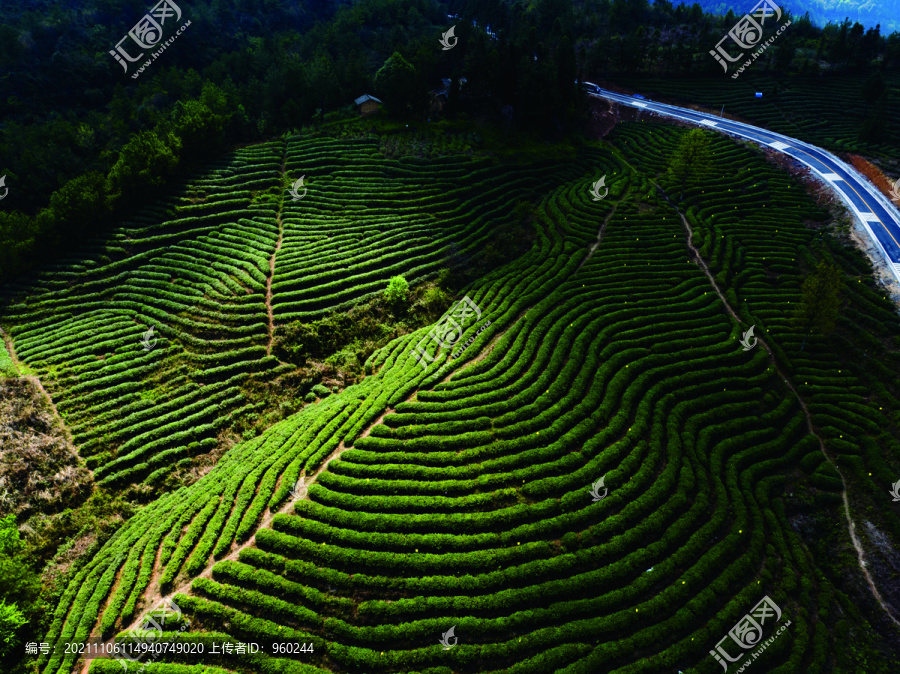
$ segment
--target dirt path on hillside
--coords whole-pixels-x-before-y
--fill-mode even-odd
[[[877,602],[896,626],[900,629],[900,622],[894,616],[882,598],[868,570],[864,551],[856,533],[856,528],[850,510],[846,479],[827,450],[821,436],[816,432],[810,413],[804,400],[779,365],[772,350],[762,337],[757,337],[758,341],[766,351],[773,367],[797,400],[804,414],[809,432],[818,441],[821,452],[840,477],[843,486],[842,497],[844,505],[844,511],[851,542],[857,554],[859,567],[871,591]],[[661,187],[653,183],[667,201],[676,211],[681,219],[687,234],[687,245],[695,257],[695,261],[703,270],[731,316],[740,326],[742,322],[728,303],[699,253],[691,242],[692,230],[684,214],[674,205]]]
[[[590,247],[588,254],[575,271],[576,274],[592,256],[600,244],[609,221],[616,211],[619,201],[616,201],[611,211],[606,218],[599,229],[596,240]]]
[[[277,511],[267,511],[257,529],[270,528],[271,523],[276,515],[287,513],[293,508],[295,502],[308,498],[308,490],[322,472],[327,469],[330,462],[338,458],[347,448],[342,440],[338,446],[322,463],[311,476],[305,476],[305,470],[301,472],[298,482],[303,481],[302,487],[298,491],[298,495],[288,501]],[[195,578],[211,578],[213,566],[220,561],[226,560],[237,561],[241,551],[255,544],[255,534],[242,544],[232,543],[232,547],[227,555],[217,560],[211,559],[204,570],[200,573],[169,593],[169,596],[179,593],[185,594],[190,591],[190,586]],[[157,560],[152,579],[149,585],[150,591],[144,597],[147,605],[152,607],[164,598],[159,592],[158,581],[161,571],[158,567],[159,558],[157,554]],[[371,428],[380,423],[393,410],[386,410],[378,418],[361,433],[360,438],[369,435]],[[138,627],[141,622],[140,617],[125,629],[129,630]],[[280,478],[275,487],[275,491],[280,487]]]
[[[740,325],[743,322],[729,304],[719,287],[704,260],[692,242],[693,231],[689,223],[684,215],[671,201],[663,189],[655,183],[653,183],[666,200],[677,212],[687,233],[687,246],[693,256],[693,261],[699,266],[706,276],[725,307],[734,320]],[[768,352],[768,346],[761,340]]]
[[[266,285],[265,302],[268,320],[267,326],[268,332],[267,355],[271,355],[271,352],[274,340],[274,316],[272,304],[273,293],[272,292],[272,286],[274,275],[276,257],[282,245],[284,229],[282,219],[284,200],[284,190],[282,190],[281,198],[276,216],[276,220],[278,228],[278,235],[276,245],[269,261],[269,274],[266,281]],[[281,167],[281,173],[282,187],[284,182],[285,172],[286,155],[283,155]]]

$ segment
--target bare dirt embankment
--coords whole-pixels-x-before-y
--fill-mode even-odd
[[[14,513],[20,522],[34,515],[56,512],[69,506],[91,490],[92,475],[79,459],[71,438],[51,399],[36,376],[0,377],[0,515]],[[0,330],[0,334],[18,372],[25,370],[17,359],[11,340]]]

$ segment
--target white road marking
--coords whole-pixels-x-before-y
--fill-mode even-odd
[[[770,146],[777,150],[781,151],[787,148],[791,147],[791,146],[787,144],[780,141],[776,141],[772,143],[770,143]]]

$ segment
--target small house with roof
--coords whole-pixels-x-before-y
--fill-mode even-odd
[[[378,99],[368,94],[365,94],[354,100],[361,115],[367,115],[378,111],[382,102]]]

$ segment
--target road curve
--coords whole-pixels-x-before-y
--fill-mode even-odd
[[[584,82],[588,95],[673,118],[746,139],[788,155],[808,167],[835,190],[868,233],[896,280],[900,283],[900,211],[873,185],[855,169],[827,151],[794,138],[761,128],[689,109],[608,91],[592,83]]]

